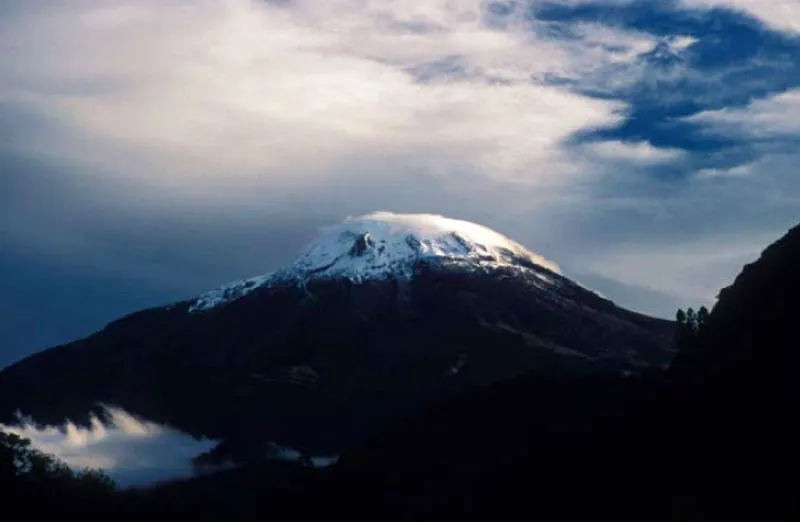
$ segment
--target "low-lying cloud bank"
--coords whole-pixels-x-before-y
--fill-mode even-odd
[[[207,439],[198,439],[174,429],[137,418],[122,409],[114,407],[104,407],[109,422],[104,424],[96,417],[92,418],[90,427],[82,427],[68,420],[63,426],[37,426],[30,417],[20,416],[19,425],[0,424],[0,430],[29,439],[35,449],[59,458],[73,469],[89,468],[100,468],[122,488],[152,485],[166,481],[189,477],[194,474],[192,459],[214,447],[218,442]]]
[[[58,458],[74,470],[86,468],[102,469],[120,488],[145,487],[237,467],[232,461],[211,465],[195,464],[195,458],[211,450],[218,445],[219,441],[203,438],[198,439],[173,428],[139,418],[118,407],[102,405],[106,422],[101,421],[97,416],[92,416],[89,427],[81,426],[67,420],[63,426],[41,426],[28,416],[18,414],[18,424],[11,425],[0,424],[0,431],[16,435],[30,440],[35,449]],[[291,448],[269,443],[265,443],[264,457],[276,460],[298,462],[310,467],[321,468],[333,465],[338,461],[338,455],[323,455],[309,456]]]

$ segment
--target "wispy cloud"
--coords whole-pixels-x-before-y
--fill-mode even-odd
[[[139,418],[120,408],[103,405],[103,420],[91,415],[89,427],[78,425],[68,420],[62,426],[42,426],[26,415],[18,414],[18,422],[12,425],[0,424],[0,431],[16,435],[30,440],[33,448],[45,454],[56,457],[76,471],[86,468],[100,469],[121,488],[146,487],[195,476],[199,473],[212,473],[239,465],[227,460],[212,463],[196,461],[197,457],[215,448],[220,441],[192,437],[175,429]],[[263,458],[296,462],[304,465],[322,468],[336,464],[338,455],[307,455],[291,448],[264,441]]]
[[[796,32],[800,32],[800,3],[795,0],[681,0],[686,6],[707,8],[722,7],[742,11],[777,29]]]
[[[95,417],[91,419],[91,427],[80,426],[68,421],[62,426],[38,426],[32,420],[22,416],[18,425],[0,425],[0,430],[29,439],[35,449],[58,458],[74,469],[91,468],[101,469],[121,487],[144,486],[164,481],[193,476],[192,459],[214,447],[216,442],[208,440],[196,439],[174,429],[139,419],[118,408],[109,407],[104,410],[109,420],[104,423]]]
[[[617,140],[608,140],[582,144],[583,151],[594,161],[614,162],[625,163],[629,166],[634,165],[640,167],[678,159],[685,153],[681,149],[657,148],[646,142],[625,142]]]
[[[800,89],[794,89],[752,102],[746,106],[701,112],[685,119],[702,127],[704,133],[727,136],[737,142],[737,148],[746,152],[739,161],[699,171],[700,176],[722,176],[739,178],[741,183],[748,183],[751,193],[758,186],[758,192],[770,195],[772,201],[764,201],[764,205],[773,204],[800,203],[800,178],[797,174],[797,165],[800,158]],[[795,212],[797,218],[800,214]]]
[[[431,170],[446,173],[466,169],[498,179],[536,183],[570,170],[571,162],[558,145],[575,131],[614,122],[619,104],[585,97],[531,80],[550,72],[573,76],[606,63],[632,58],[641,42],[609,29],[587,27],[580,51],[575,45],[559,45],[531,30],[531,22],[505,16],[497,28],[481,1],[354,2],[350,1],[272,3],[238,0],[200,2],[83,4],[42,10],[19,22],[13,32],[0,37],[4,48],[26,55],[1,77],[0,99],[46,113],[57,129],[54,139],[18,144],[104,172],[135,171],[142,184],[174,186],[178,180],[193,184],[193,192],[211,177],[231,182],[261,174],[277,189],[326,180],[347,158],[422,157]],[[49,35],[44,41],[27,36],[44,31]],[[531,165],[549,165],[530,177]],[[426,67],[430,74],[421,79],[419,71]]]
[[[702,112],[685,119],[689,121],[704,124],[709,132],[718,134],[731,135],[740,138],[759,141],[766,139],[791,138],[797,139],[800,134],[800,89],[795,89],[766,98],[756,100],[744,107],[726,108]]]

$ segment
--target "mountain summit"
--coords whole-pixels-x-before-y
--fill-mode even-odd
[[[115,406],[152,421],[169,424],[189,433],[220,439],[271,442],[309,452],[338,452],[376,431],[388,417],[442,397],[527,372],[566,374],[607,372],[628,374],[667,364],[671,357],[672,323],[625,310],[560,274],[557,266],[487,227],[437,216],[375,213],[321,229],[320,234],[292,263],[272,273],[233,283],[186,301],[138,312],[116,321],[90,337],[36,354],[0,372],[0,422],[13,422],[16,409],[42,423],[59,424],[66,418],[87,423],[93,413],[103,416],[99,403]]]
[[[396,214],[388,212],[378,212],[356,218],[349,218],[339,224],[323,228],[315,239],[300,254],[293,263],[273,273],[235,282],[202,294],[190,307],[191,312],[207,310],[239,298],[261,287],[289,283],[305,284],[311,280],[325,280],[346,279],[356,283],[371,280],[410,279],[421,265],[426,264],[455,270],[485,273],[501,268],[514,268],[537,278],[546,283],[553,283],[547,274],[561,272],[558,266],[508,238],[482,225],[431,214]]]

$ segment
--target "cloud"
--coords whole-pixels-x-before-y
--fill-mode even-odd
[[[13,425],[0,424],[0,431],[29,439],[34,449],[58,458],[75,471],[86,468],[101,469],[121,488],[149,487],[160,483],[192,477],[200,473],[211,473],[237,466],[233,462],[201,463],[194,464],[195,458],[215,448],[220,441],[195,438],[172,428],[143,420],[118,407],[102,406],[104,422],[92,415],[89,426],[80,426],[68,420],[61,426],[40,426],[32,419],[19,413],[18,422]],[[264,458],[304,463],[318,468],[334,465],[338,460],[338,455],[306,455],[292,448],[270,443],[264,443]]]
[[[121,487],[145,486],[160,482],[192,476],[191,459],[213,448],[217,443],[209,440],[198,440],[176,430],[139,419],[119,408],[108,407],[104,409],[109,421],[104,423],[95,417],[91,419],[91,427],[83,427],[67,421],[63,427],[38,426],[22,415],[18,425],[0,425],[0,430],[29,439],[35,449],[58,458],[75,470],[88,467],[101,469]]]
[[[772,207],[800,203],[800,179],[797,175],[797,166],[800,156],[798,149],[800,142],[800,89],[794,89],[751,102],[748,106],[701,112],[685,119],[702,127],[704,132],[717,135],[725,135],[736,141],[737,148],[746,151],[741,160],[698,171],[700,177],[731,178],[728,182],[746,184],[752,194],[769,194],[770,199],[762,202]],[[799,213],[793,212],[795,219]]]
[[[691,122],[704,124],[708,130],[717,134],[732,135],[739,138],[758,141],[766,139],[773,140],[780,138],[796,138],[800,133],[800,87],[767,98],[756,100],[744,107],[726,108],[701,112],[685,119]]]
[[[618,281],[671,296],[684,300],[684,307],[693,303],[711,305],[717,291],[731,282],[745,264],[754,260],[765,247],[777,239],[800,218],[800,178],[797,174],[800,137],[800,97],[796,89],[754,101],[746,106],[699,112],[682,120],[700,127],[700,132],[714,136],[726,136],[734,144],[717,152],[698,154],[678,154],[659,177],[643,176],[637,169],[607,173],[601,186],[595,186],[589,203],[582,205],[587,213],[583,219],[575,219],[573,226],[583,228],[587,236],[593,229],[613,248],[603,248],[591,243],[584,248],[574,246],[575,256],[583,256],[579,269],[597,277]],[[608,148],[611,142],[601,142],[600,147]],[[623,161],[621,165],[630,166],[631,161]],[[665,307],[670,300],[661,299]],[[668,315],[663,308],[659,315]],[[665,152],[662,148],[656,158]]]
[[[574,180],[592,175],[594,168],[567,143],[576,132],[619,123],[625,103],[585,96],[545,81],[553,75],[577,79],[609,64],[622,64],[653,45],[645,33],[615,30],[594,22],[575,25],[575,39],[552,40],[550,24],[530,20],[522,10],[503,13],[480,1],[329,1],[258,2],[254,0],[105,2],[20,3],[3,16],[0,47],[10,59],[0,71],[0,109],[8,108],[12,128],[0,149],[5,158],[45,165],[46,174],[8,169],[17,189],[0,196],[0,213],[16,226],[0,232],[7,247],[28,255],[51,256],[81,268],[196,291],[232,278],[265,272],[291,257],[304,238],[286,241],[294,245],[279,255],[272,244],[277,230],[302,221],[298,236],[312,233],[314,226],[383,208],[404,212],[439,212],[493,224],[500,221],[494,201],[504,200],[510,212],[544,213]],[[215,276],[206,275],[222,263],[229,267]],[[227,251],[224,262],[210,251]],[[198,276],[189,284],[187,266]]]
[[[0,107],[14,107],[13,131],[4,143],[5,154],[37,159],[61,171],[50,184],[54,206],[69,218],[52,216],[55,211],[8,201],[5,207],[22,224],[10,231],[7,240],[29,252],[100,261],[109,254],[96,238],[121,220],[145,219],[166,228],[176,219],[229,221],[247,212],[255,220],[274,222],[330,199],[318,223],[381,208],[449,213],[456,209],[514,185],[547,205],[548,195],[591,171],[565,142],[576,132],[619,123],[624,103],[584,96],[539,80],[552,74],[577,78],[606,64],[624,62],[652,44],[645,34],[608,29],[599,24],[579,24],[576,41],[552,41],[546,25],[525,19],[524,13],[493,14],[482,1],[405,1],[257,2],[251,0],[102,3],[88,1],[23,4],[5,17],[0,45],[6,56],[21,56],[0,70]]]
[[[614,122],[619,104],[581,96],[531,80],[548,72],[570,75],[631,55],[627,47],[640,45],[607,28],[585,29],[585,52],[541,38],[517,17],[504,17],[502,28],[493,27],[482,1],[355,2],[351,1],[268,3],[243,0],[218,1],[158,3],[146,0],[133,6],[119,2],[43,8],[24,18],[0,42],[26,56],[0,76],[0,100],[47,114],[56,129],[54,139],[16,144],[105,174],[135,171],[140,183],[195,196],[223,181],[231,186],[260,174],[274,190],[288,190],[327,181],[351,158],[420,157],[432,171],[451,176],[466,169],[507,182],[545,183],[574,167],[558,145],[575,131]],[[531,164],[549,166],[530,177]],[[33,39],[30,34],[47,31],[48,39]],[[427,68],[429,77],[419,78],[419,70]],[[441,70],[450,60],[454,71]]]
[[[613,281],[621,281],[641,291],[631,297],[635,300],[642,291],[662,293],[659,300],[664,302],[670,309],[660,306],[654,307],[652,302],[642,302],[640,309],[670,317],[677,310],[676,304],[681,307],[705,305],[709,307],[714,304],[716,295],[723,286],[727,286],[740,271],[743,265],[755,260],[763,249],[778,238],[768,233],[757,234],[747,233],[741,239],[722,234],[717,238],[704,235],[697,239],[690,238],[681,242],[666,242],[650,245],[646,248],[633,244],[599,252],[585,263],[586,269],[590,274]]]
[[[710,177],[716,177],[720,176],[724,177],[729,176],[736,177],[745,176],[749,176],[753,174],[753,164],[744,164],[729,168],[707,168],[701,169],[696,172],[696,175],[701,178]]]
[[[683,151],[677,149],[657,148],[646,142],[625,142],[617,140],[607,140],[609,141],[592,142],[583,144],[583,151],[593,160],[599,160],[607,162],[623,162],[629,165],[644,166],[677,159],[683,155]]]
[[[669,42],[671,48],[678,52],[684,51],[692,45],[700,41],[699,39],[692,36],[681,36],[679,35],[672,38]]]
[[[746,13],[777,29],[795,32],[800,32],[800,4],[795,0],[682,0],[685,6],[705,8],[728,8]]]

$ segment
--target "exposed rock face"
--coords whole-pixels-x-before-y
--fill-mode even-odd
[[[354,257],[363,255],[367,252],[369,248],[373,248],[375,245],[368,232],[365,232],[364,234],[357,237],[352,246],[350,250],[350,255]]]

